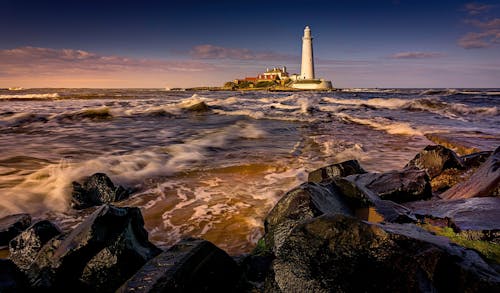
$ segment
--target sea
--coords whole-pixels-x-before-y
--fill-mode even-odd
[[[52,89],[0,90],[0,216],[23,212],[30,213],[35,219],[51,219],[65,231],[70,231],[95,209],[77,211],[70,208],[72,183],[98,172],[106,173],[115,183],[135,190],[130,198],[115,205],[140,207],[151,242],[161,247],[167,247],[187,236],[206,238],[233,255],[250,252],[264,232],[263,220],[277,201],[290,189],[306,181],[308,173],[320,167],[355,158],[369,172],[382,172],[401,168],[423,148],[441,138],[451,147],[461,145],[462,152],[494,149],[500,145],[500,89],[347,89],[329,92],[210,91],[173,91],[161,89]],[[210,109],[204,112],[189,111],[189,106],[204,102]]]

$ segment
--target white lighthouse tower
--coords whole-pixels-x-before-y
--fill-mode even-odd
[[[311,32],[309,26],[306,26],[304,30],[304,35],[302,39],[302,52],[301,75],[301,79],[314,79],[315,77],[314,71],[313,50]]]
[[[304,30],[304,34],[302,38],[302,53],[301,74],[297,78],[291,85],[291,87],[299,89],[310,90],[325,90],[332,89],[332,82],[322,79],[316,79],[315,77],[314,64],[313,49],[311,31],[310,27],[306,26]]]

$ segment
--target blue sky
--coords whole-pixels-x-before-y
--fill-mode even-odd
[[[0,0],[0,87],[18,86],[111,87],[147,87],[217,85],[237,77],[253,76],[267,67],[286,65],[293,72],[299,72],[301,34],[305,25],[310,25],[313,33],[317,75],[331,80],[339,87],[500,87],[500,1],[420,1],[406,0],[360,1],[259,1],[137,1],[91,0],[55,1]]]

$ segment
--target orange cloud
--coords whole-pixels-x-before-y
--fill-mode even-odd
[[[216,71],[218,67],[210,63],[193,60],[173,60],[138,58],[131,58],[122,56],[102,55],[96,53],[72,49],[60,49],[29,47],[23,47],[14,49],[0,50],[0,86],[10,86],[14,83],[24,86],[81,86],[118,87],[127,86],[136,87],[149,86],[161,87],[167,84],[187,86],[199,85],[202,78],[209,72]]]

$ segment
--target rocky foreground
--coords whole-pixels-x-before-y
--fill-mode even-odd
[[[114,207],[111,203],[126,198],[132,191],[113,184],[105,174],[94,174],[82,182],[73,184],[73,208],[78,209],[100,206],[72,231],[63,234],[57,226],[46,220],[33,222],[29,214],[13,215],[0,219],[0,246],[9,245],[9,259],[0,259],[0,292],[38,291],[65,292],[200,292],[500,292],[500,147],[493,152],[482,152],[460,157],[451,150],[438,145],[426,147],[401,170],[382,173],[368,173],[355,160],[323,167],[310,173],[308,181],[285,194],[264,220],[265,234],[253,252],[247,255],[231,257],[208,241],[191,238],[182,240],[163,252],[149,241],[140,210],[133,207]]]

